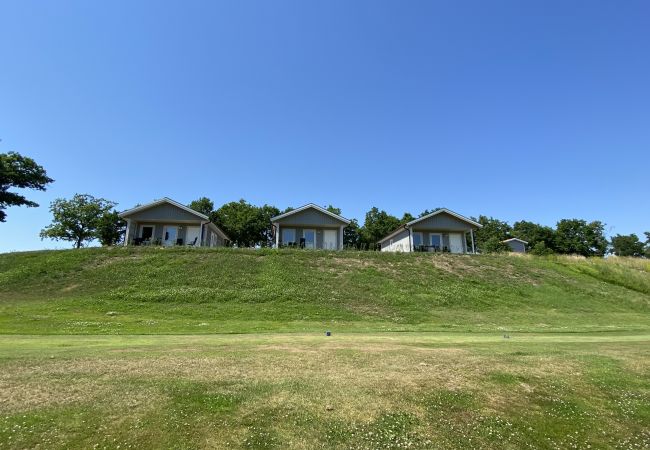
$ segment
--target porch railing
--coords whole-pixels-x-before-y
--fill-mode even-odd
[[[449,251],[448,247],[446,246],[428,245],[416,245],[418,246],[414,246],[414,251],[417,252],[437,252],[448,253]]]

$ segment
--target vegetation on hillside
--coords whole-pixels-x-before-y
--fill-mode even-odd
[[[78,249],[96,239],[103,245],[110,246],[121,242],[126,229],[126,222],[119,217],[118,212],[114,209],[116,203],[100,198],[96,198],[87,194],[76,194],[70,199],[59,198],[51,202],[50,209],[53,216],[52,223],[43,229],[40,233],[41,239],[47,238],[72,242],[74,247]]]
[[[155,248],[124,248],[120,247],[2,254],[0,258],[0,333],[231,333],[266,331],[321,332],[325,329],[359,331],[528,331],[647,330],[650,326],[650,262],[628,258],[591,259],[554,256],[403,254],[371,252],[331,252],[288,250],[274,250]]]
[[[133,247],[0,254],[0,428],[0,448],[232,448],[236,449],[525,448],[648,448],[650,441],[650,262],[642,259],[549,256],[413,254],[279,250],[144,248]]]

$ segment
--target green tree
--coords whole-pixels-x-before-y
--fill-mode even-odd
[[[644,255],[645,251],[645,246],[643,242],[641,242],[636,234],[624,235],[617,234],[616,236],[612,237],[611,242],[612,247],[610,252],[618,256],[624,256],[639,257]]]
[[[555,231],[550,227],[523,220],[514,223],[511,233],[513,236],[528,242],[528,248],[533,249],[540,243],[544,243],[538,247],[539,254],[548,254],[553,252],[554,235]]]
[[[91,241],[98,238],[98,229],[104,216],[112,211],[116,203],[101,198],[97,198],[87,194],[75,194],[71,200],[60,198],[53,201],[50,206],[53,217],[52,223],[40,232],[41,239],[48,238],[73,242],[74,248],[79,248]]]
[[[397,217],[393,216],[382,210],[381,211],[376,207],[374,207],[366,213],[364,224],[360,231],[361,242],[369,248],[374,248],[379,240],[400,226],[400,221]]]
[[[209,198],[205,197],[200,197],[200,198],[191,202],[188,207],[198,212],[208,216],[213,212],[214,208],[214,204]]]
[[[578,219],[562,219],[557,224],[555,235],[554,244],[555,249],[560,253],[571,254],[577,254],[585,256],[603,256],[607,249],[608,243],[604,233],[604,224],[599,221],[593,221],[588,223],[584,220]]]
[[[330,203],[325,209],[330,212],[334,214],[341,215],[341,209],[333,206]]]
[[[279,208],[266,204],[258,208],[257,228],[261,236],[260,245],[264,247],[272,247],[274,244],[274,236],[271,222],[271,218],[280,214]]]
[[[544,241],[537,241],[531,248],[530,252],[531,254],[540,256],[549,255],[554,253],[553,249],[549,248]]]
[[[270,218],[279,214],[279,210],[275,206],[266,205],[258,207],[247,202],[242,199],[238,202],[231,202],[224,205],[210,215],[211,220],[225,232],[231,239],[233,243],[240,247],[267,246],[272,245],[273,237]]]
[[[17,193],[9,191],[10,188],[45,190],[47,184],[52,183],[52,179],[48,177],[44,168],[36,163],[33,159],[21,155],[15,152],[9,152],[0,154],[0,222],[5,222],[6,218],[6,214],[4,211],[7,207],[14,206],[38,207],[38,204]]]
[[[644,233],[646,237],[645,248],[645,255],[650,258],[650,231],[649,231],[644,232]]]
[[[512,229],[508,223],[494,218],[481,215],[478,219],[471,219],[480,223],[483,227],[475,231],[475,240],[476,246],[482,253],[506,252],[510,251],[510,247],[506,244],[501,242],[511,237],[511,231]]]
[[[343,243],[345,248],[352,248],[359,249],[361,244],[360,229],[357,219],[352,219],[350,223],[344,228]]]
[[[97,238],[103,246],[113,246],[122,242],[124,238],[126,229],[126,221],[120,218],[117,211],[113,210],[102,215],[97,226]]]
[[[401,224],[405,224],[415,219],[415,217],[411,214],[409,212],[405,212],[403,215],[401,220],[400,221]]]
[[[441,207],[437,207],[432,210],[426,209],[420,213],[421,214],[417,217],[420,218],[426,216],[441,209],[444,209]]]

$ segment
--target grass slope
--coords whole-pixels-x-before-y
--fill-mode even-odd
[[[0,254],[0,334],[185,334],[208,333],[348,331],[405,331],[530,332],[553,331],[577,332],[598,331],[647,331],[650,327],[650,263],[620,258],[605,260],[556,257],[480,256],[336,252],[212,249],[174,249],[118,248]]]
[[[151,449],[156,448],[295,449],[601,448],[650,449],[650,268],[647,261],[622,259],[598,260],[504,256],[413,255],[341,252],[214,250],[206,249],[115,249],[0,254],[0,449],[53,448]],[[330,338],[323,335],[325,328],[335,331]]]

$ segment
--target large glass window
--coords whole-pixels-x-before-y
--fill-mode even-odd
[[[312,249],[316,247],[316,234],[315,230],[304,230],[303,232],[303,236],[305,240],[305,248],[310,248]]]
[[[441,249],[442,245],[442,238],[440,234],[431,234],[430,237],[430,245],[439,248],[437,249]]]
[[[413,246],[417,248],[418,247],[422,245],[423,245],[422,238],[422,233],[420,232],[414,232],[412,236],[413,242]]]
[[[285,245],[291,244],[295,244],[296,242],[296,230],[294,229],[289,228],[286,228],[282,229],[282,243]]]

